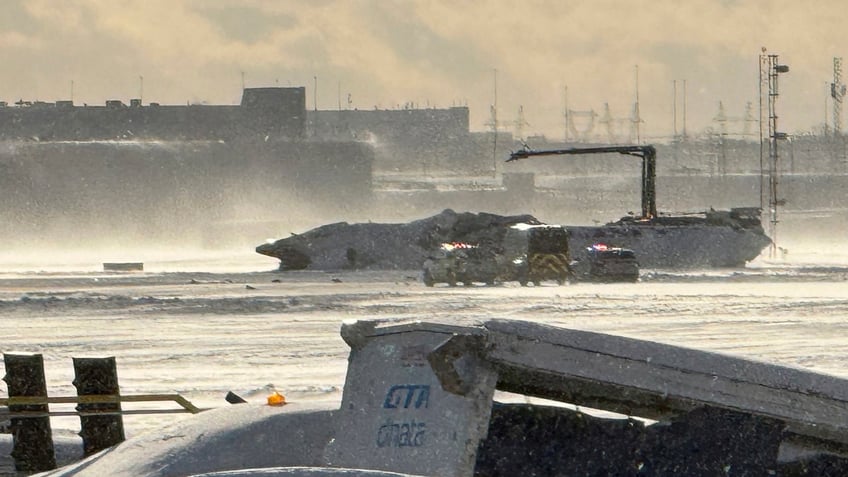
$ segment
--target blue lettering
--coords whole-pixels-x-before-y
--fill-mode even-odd
[[[401,407],[408,410],[414,404],[414,409],[427,408],[429,403],[430,385],[406,384],[402,385],[394,385],[390,387],[387,393],[383,404],[383,408],[390,409],[394,409]],[[415,398],[417,393],[417,400]]]

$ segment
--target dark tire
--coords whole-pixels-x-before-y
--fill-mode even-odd
[[[425,271],[423,275],[422,280],[425,286],[429,287],[433,287],[435,283],[435,282],[432,276],[429,271]]]

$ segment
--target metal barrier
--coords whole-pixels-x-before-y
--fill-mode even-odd
[[[181,413],[198,413],[203,411],[178,394],[153,394],[121,395],[119,391],[115,358],[74,358],[75,378],[73,383],[77,390],[78,396],[48,397],[44,376],[43,359],[41,354],[25,355],[4,354],[6,375],[3,379],[7,384],[9,398],[0,398],[0,407],[7,406],[7,410],[0,409],[0,422],[10,421],[9,429],[13,438],[12,457],[17,471],[38,472],[54,469],[56,464],[50,417],[79,416],[81,429],[79,434],[83,441],[83,453],[87,456],[119,443],[125,439],[122,415]],[[123,410],[121,403],[147,403],[152,402],[174,402],[178,408]],[[49,404],[77,404],[73,411],[50,411]]]
[[[47,404],[94,404],[140,402],[166,402],[171,401],[177,404],[180,408],[166,409],[121,410],[57,411],[36,411],[0,412],[0,418],[80,416],[107,415],[167,414],[172,413],[190,413],[194,414],[207,410],[203,408],[198,408],[180,394],[139,394],[137,395],[96,395],[53,397],[27,397],[21,396],[6,398],[0,398],[0,406],[32,405]]]

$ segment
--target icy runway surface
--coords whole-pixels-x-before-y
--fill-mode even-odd
[[[548,285],[523,288],[514,283],[495,287],[424,287],[417,271],[321,272],[274,272],[275,261],[246,255],[243,261],[149,264],[139,273],[104,273],[95,266],[48,271],[0,270],[0,318],[4,327],[0,352],[43,353],[50,396],[74,396],[72,357],[116,357],[122,394],[179,393],[200,407],[228,406],[223,396],[230,390],[253,402],[262,402],[274,388],[293,401],[319,400],[340,401],[349,349],[339,336],[341,322],[354,319],[509,318],[618,335],[745,356],[848,378],[848,265],[763,265],[735,270],[672,272],[643,270],[641,283]],[[130,437],[186,414],[125,416],[125,429]],[[79,429],[76,418],[55,418],[53,428]],[[0,386],[0,396],[6,397],[6,386]]]

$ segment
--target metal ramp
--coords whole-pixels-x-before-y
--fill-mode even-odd
[[[491,320],[482,324],[488,335],[486,358],[499,371],[497,389],[540,397],[623,414],[659,420],[701,407],[716,407],[784,421],[790,434],[821,440],[833,444],[848,444],[848,380],[803,370],[722,354],[597,333],[558,328],[519,321]]]
[[[785,438],[813,450],[842,452],[848,448],[848,381],[795,368],[774,365],[743,358],[591,332],[572,330],[519,321],[496,319],[472,323],[448,324],[441,322],[391,322],[361,321],[344,325],[341,334],[352,350],[334,441],[325,450],[326,465],[445,476],[474,476],[475,457],[481,440],[486,437],[495,389],[528,395],[632,416],[661,420],[707,407],[765,418],[782,425]]]

